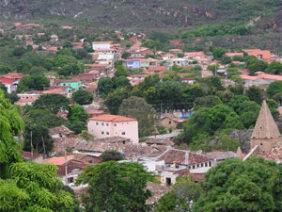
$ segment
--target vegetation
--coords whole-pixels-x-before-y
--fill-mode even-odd
[[[245,161],[242,161],[238,159],[234,159],[226,161],[219,165],[215,168],[210,170],[207,175],[203,187],[204,191],[194,205],[194,211],[241,211],[239,210],[252,211],[258,210],[261,211],[279,211],[281,208],[281,187],[278,185],[281,178],[282,171],[281,166],[272,162],[266,161],[260,158],[251,158]]]
[[[143,98],[132,96],[127,99],[123,100],[123,101],[120,106],[119,110],[119,114],[128,116],[136,118],[138,122],[139,134],[140,137],[151,135],[151,134],[154,130],[154,126],[155,112],[154,108],[146,102]]]
[[[153,176],[144,170],[142,165],[135,163],[121,163],[110,161],[95,165],[86,169],[85,172],[80,175],[78,179],[78,183],[88,184],[89,186],[87,193],[82,200],[86,211],[146,211],[147,207],[145,203],[150,196],[150,192],[145,188],[147,183],[154,180]]]
[[[82,131],[86,129],[87,119],[88,121],[88,115],[82,106],[78,105],[74,105],[70,107],[68,115],[68,120],[69,122],[68,127],[77,134],[81,133]]]
[[[103,162],[110,161],[117,161],[124,160],[125,158],[123,154],[114,150],[109,150],[104,152],[103,152],[101,156],[101,158]]]
[[[18,136],[23,127],[23,123],[16,108],[9,103],[4,97],[2,91],[0,91],[0,118],[1,125],[0,132],[1,147],[0,168],[0,211],[54,211],[52,210],[60,211],[74,211],[74,198],[71,194],[64,190],[64,187],[62,183],[56,176],[56,169],[54,166],[46,165],[41,165],[29,162],[22,162],[20,151],[20,147],[14,136]]]
[[[79,89],[79,90],[73,93],[72,95],[72,99],[77,103],[81,105],[87,105],[92,103],[93,99],[93,94],[90,92],[83,89]]]

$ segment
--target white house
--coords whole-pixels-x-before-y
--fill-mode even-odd
[[[137,143],[139,142],[138,129],[138,123],[136,119],[123,116],[105,114],[95,117],[91,118],[88,122],[88,131],[97,138],[118,137],[122,137],[130,139],[133,143]]]
[[[111,50],[112,44],[112,42],[110,41],[95,41],[93,42],[92,43],[92,47],[94,51],[100,51]]]

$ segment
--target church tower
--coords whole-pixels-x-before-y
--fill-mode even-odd
[[[258,118],[253,132],[251,138],[251,149],[252,149],[257,146],[256,151],[258,154],[262,154],[271,152],[272,148],[276,146],[278,143],[282,141],[282,138],[277,125],[274,120],[269,108],[265,100],[264,100],[262,104]]]

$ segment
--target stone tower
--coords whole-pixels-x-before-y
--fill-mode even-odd
[[[253,132],[251,138],[251,149],[252,149],[257,146],[257,148],[256,152],[260,154],[260,153],[263,154],[271,152],[272,148],[274,148],[278,143],[282,141],[282,138],[276,123],[275,122],[268,106],[266,102],[267,101],[263,101],[257,121]]]

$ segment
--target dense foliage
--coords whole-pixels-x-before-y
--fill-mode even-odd
[[[282,170],[281,165],[276,164],[273,162],[266,161],[260,158],[251,158],[243,162],[242,160],[236,159],[226,161],[219,165],[215,168],[210,170],[207,175],[203,187],[204,191],[201,196],[196,202],[194,206],[194,211],[280,211],[282,206],[282,192],[281,188]]]
[[[18,136],[23,127],[23,123],[16,108],[9,103],[4,97],[2,91],[0,91],[0,138],[1,142],[0,171],[0,210],[5,211],[74,211],[74,200],[72,195],[64,190],[64,187],[61,181],[57,178],[56,174],[57,170],[54,166],[36,164],[29,162],[22,162],[20,147],[14,136]]]
[[[110,161],[111,162],[106,162],[95,165],[88,168],[79,176],[78,183],[86,183],[90,186],[82,201],[86,211],[146,211],[147,206],[145,204],[146,200],[150,197],[150,192],[146,188],[147,182],[154,180],[153,176],[144,170],[143,166],[137,163],[121,163]]]

